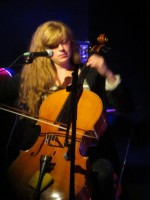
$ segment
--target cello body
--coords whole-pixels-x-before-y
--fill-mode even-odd
[[[8,170],[8,180],[17,199],[28,200],[38,199],[45,200],[61,199],[62,200],[72,200],[70,197],[70,177],[71,173],[70,162],[70,157],[68,160],[69,144],[71,143],[72,135],[71,127],[70,126],[68,137],[68,145],[66,145],[66,126],[59,121],[55,122],[57,117],[61,111],[62,106],[68,97],[69,93],[65,90],[61,90],[48,96],[41,106],[39,112],[39,119],[44,119],[46,123],[40,121],[36,122],[41,126],[41,133],[38,139],[31,149],[27,151],[21,151],[19,157],[13,162]],[[75,200],[90,200],[90,190],[86,184],[87,158],[86,154],[91,145],[96,144],[98,140],[103,133],[105,126],[103,123],[102,113],[103,107],[101,99],[94,93],[90,91],[83,91],[79,100],[77,108],[77,112],[75,150],[74,179]],[[49,158],[48,163],[43,174],[40,189],[40,198],[35,197],[35,193],[39,182],[41,171],[41,156],[46,156]],[[50,122],[48,126],[48,121]],[[98,134],[98,130],[100,130]]]

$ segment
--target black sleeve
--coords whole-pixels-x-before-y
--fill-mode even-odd
[[[36,121],[26,118],[23,118],[18,120],[18,124],[16,134],[17,139],[19,146],[20,149],[23,150],[27,150],[31,148],[37,140],[40,134],[41,130],[40,124],[39,126],[38,124],[37,126]]]
[[[121,82],[113,91],[106,91],[106,96],[108,100],[110,105],[111,105],[119,112],[124,112],[124,113],[128,112],[132,112],[133,110],[133,99],[131,94],[128,88],[124,86]]]
[[[118,112],[128,112],[133,111],[133,98],[129,89],[124,85],[126,84],[122,82],[112,91],[106,91],[105,88],[105,78],[99,75],[95,69],[91,69],[88,74],[86,78],[91,90],[92,91],[99,95],[99,96],[102,100],[104,108],[105,109],[110,106],[110,107],[114,107]]]

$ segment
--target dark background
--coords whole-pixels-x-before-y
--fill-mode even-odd
[[[104,33],[108,37],[111,50],[109,57],[109,62],[114,70],[122,74],[123,78],[132,91],[135,102],[136,108],[140,109],[143,118],[143,113],[144,112],[149,114],[149,91],[150,87],[149,80],[149,74],[148,57],[149,47],[148,43],[149,39],[149,7],[145,1],[138,3],[124,2],[115,4],[108,1],[100,1],[98,4],[95,0],[71,1],[67,0],[63,1],[51,1],[45,0],[44,2],[39,0],[35,1],[26,1],[24,2],[16,0],[11,2],[6,0],[0,2],[0,23],[1,27],[0,36],[0,67],[7,67],[20,55],[26,51],[33,33],[40,24],[48,20],[61,20],[68,24],[72,29],[77,39],[82,41],[89,40],[93,45],[97,43],[96,39],[100,33]]]
[[[48,20],[60,20],[65,22],[72,28],[77,40],[84,41],[88,40],[92,44],[96,44],[96,39],[100,33],[105,33],[109,40],[108,44],[111,48],[109,55],[107,57],[111,68],[116,72],[120,73],[124,82],[132,93],[135,106],[135,110],[129,117],[133,126],[133,130],[126,128],[126,123],[120,123],[120,129],[117,129],[118,132],[123,132],[122,137],[116,137],[118,153],[122,161],[125,157],[126,151],[126,147],[130,138],[131,138],[131,142],[125,167],[124,175],[130,199],[134,200],[149,200],[150,198],[149,192],[150,186],[150,175],[148,171],[150,164],[149,158],[150,148],[149,132],[150,124],[150,119],[149,115],[150,111],[149,105],[150,99],[149,68],[149,35],[150,33],[149,28],[150,8],[147,2],[145,1],[136,2],[128,1],[118,3],[106,1],[99,1],[99,3],[95,0],[80,0],[72,1],[68,0],[48,1],[33,0],[29,1],[17,1],[19,0],[9,1],[0,1],[0,68],[9,66],[16,58],[27,50],[32,34],[40,24]],[[133,134],[128,134],[124,138],[124,132],[133,132]]]

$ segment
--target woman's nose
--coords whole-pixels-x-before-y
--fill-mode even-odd
[[[64,49],[63,44],[59,44],[59,47],[58,45],[59,50],[63,50]]]

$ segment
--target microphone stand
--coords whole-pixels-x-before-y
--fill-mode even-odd
[[[70,100],[70,105],[69,116],[71,116],[71,120],[69,119],[68,121],[66,133],[66,142],[68,138],[68,135],[71,123],[72,121],[72,131],[71,144],[68,148],[68,159],[69,157],[71,161],[70,166],[70,189],[69,200],[75,200],[75,194],[74,183],[75,179],[74,179],[75,153],[75,148],[76,142],[75,144],[76,138],[76,129],[77,111],[77,104],[79,99],[82,92],[84,80],[88,72],[90,67],[87,67],[86,64],[84,64],[80,73],[79,77],[78,78],[78,73],[79,65],[76,65],[73,73],[72,74],[72,85],[67,87],[67,91],[71,91],[70,94],[71,99]],[[68,142],[65,143],[68,144]],[[67,159],[67,156],[66,157]]]
[[[71,160],[70,167],[70,187],[69,200],[75,200],[75,195],[74,182],[75,180],[74,175],[75,157],[75,150],[76,142],[75,144],[76,138],[76,129],[77,111],[77,102],[78,84],[78,66],[75,66],[75,69],[73,73],[72,74],[73,79],[72,80],[72,85],[67,87],[67,91],[70,91],[71,93],[70,110],[71,113],[68,115],[71,116],[71,123],[69,119],[67,129],[69,129],[72,121],[72,130],[71,145],[69,146],[69,150],[71,154],[70,159]]]

